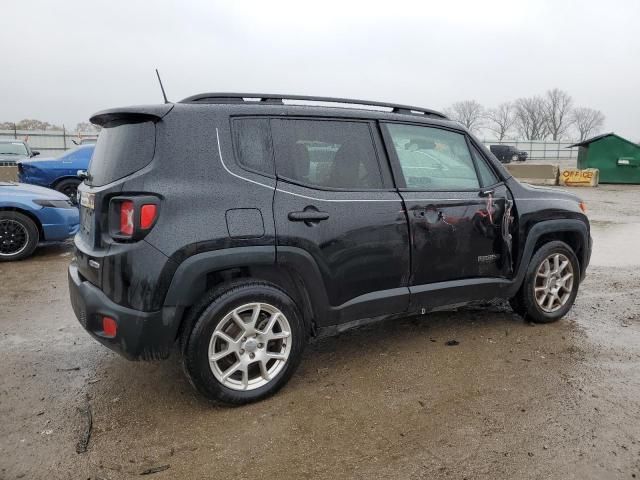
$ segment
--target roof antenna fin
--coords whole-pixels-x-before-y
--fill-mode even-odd
[[[163,95],[165,105],[166,104],[170,103],[168,100],[163,86],[158,69],[155,69],[156,74],[159,82],[162,93]]]

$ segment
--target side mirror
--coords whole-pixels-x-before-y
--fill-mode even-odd
[[[40,152],[38,151],[32,150],[31,152],[31,156],[34,157],[40,155]]]

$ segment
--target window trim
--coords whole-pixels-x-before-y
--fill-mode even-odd
[[[431,124],[424,124],[411,122],[397,121],[389,121],[385,120],[379,122],[382,128],[384,141],[390,154],[389,158],[392,164],[392,168],[396,182],[397,190],[401,192],[479,192],[489,187],[482,187],[476,164],[468,143],[468,135],[463,131],[453,128]],[[407,187],[403,171],[389,130],[386,124],[396,124],[438,129],[456,133],[463,136],[467,145],[478,183],[478,188],[464,189],[459,188],[437,189],[419,189]]]
[[[471,156],[476,168],[478,179],[481,189],[488,189],[493,188],[500,185],[504,182],[501,178],[499,174],[494,169],[492,164],[485,157],[481,149],[473,142],[472,138],[466,135],[468,146]],[[485,164],[493,174],[497,181],[490,185],[482,186],[482,179],[477,162],[471,149],[472,146],[477,152],[480,157],[480,161],[484,161]]]
[[[275,144],[272,127],[271,131],[275,170],[277,179],[287,183],[310,189],[319,191],[350,192],[391,192],[395,191],[393,183],[393,173],[390,171],[388,176],[392,181],[392,185],[387,185],[387,180],[383,171],[384,168],[389,168],[389,165],[384,166],[381,160],[381,153],[378,147],[378,142],[384,146],[384,141],[376,142],[376,135],[373,126],[377,121],[368,119],[337,117],[302,116],[276,115],[264,115],[271,120],[297,120],[320,121],[359,123],[364,124],[368,127],[372,146],[376,157],[376,163],[378,167],[378,171],[383,188],[349,188],[329,187],[306,183],[296,179],[292,179],[278,174],[277,163],[277,156],[275,152]]]

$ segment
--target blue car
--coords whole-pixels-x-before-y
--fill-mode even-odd
[[[80,146],[66,152],[58,158],[47,158],[23,160],[18,162],[18,182],[27,183],[55,189],[75,201],[78,186],[82,181],[77,174],[78,170],[87,170],[95,145],[80,145]]]
[[[10,182],[0,182],[0,261],[20,260],[31,255],[40,242],[62,241],[76,234],[79,228],[79,212],[69,198],[57,191],[37,186]]]

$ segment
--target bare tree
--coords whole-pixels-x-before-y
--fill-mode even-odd
[[[77,132],[82,132],[86,133],[93,132],[98,132],[100,131],[100,127],[89,122],[84,121],[86,122],[80,122],[76,125],[75,130]]]
[[[579,141],[581,142],[594,135],[600,132],[603,126],[605,119],[605,117],[601,111],[585,107],[581,107],[573,110],[571,117],[572,117],[572,122],[579,134]]]
[[[17,130],[45,130],[49,129],[54,130],[62,130],[62,128],[56,125],[52,124],[48,122],[42,121],[35,119],[23,119],[17,123]]]
[[[497,107],[487,111],[485,116],[488,121],[486,128],[495,133],[499,140],[503,140],[514,125],[515,119],[515,109],[513,103],[509,102],[504,102]]]
[[[539,96],[533,96],[535,97],[521,98],[515,101],[515,126],[522,139],[533,140],[544,140],[548,135],[548,131],[545,110],[545,99]]]
[[[572,97],[566,92],[555,87],[554,89],[547,91],[544,101],[544,107],[548,132],[555,141],[560,140],[563,135],[567,132],[571,124],[571,113],[573,102]]]
[[[476,131],[480,128],[484,114],[484,108],[476,100],[466,100],[464,101],[456,102],[449,108],[444,111],[446,115],[453,120],[458,122],[471,131]]]

